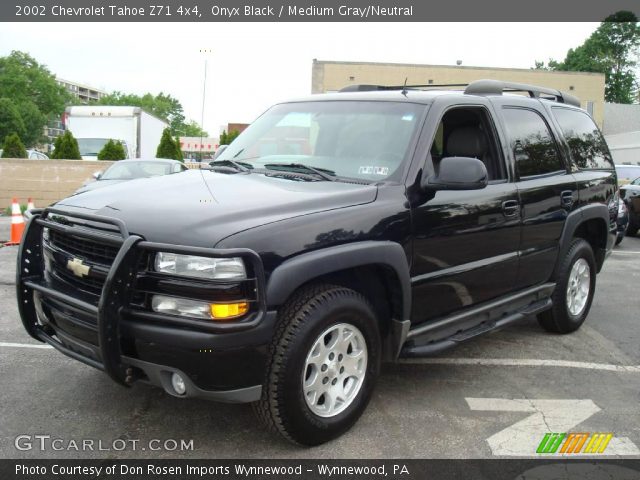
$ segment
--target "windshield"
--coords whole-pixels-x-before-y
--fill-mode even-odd
[[[77,140],[81,156],[96,156],[102,149],[109,139],[101,138],[78,138]]]
[[[170,174],[181,171],[180,167],[171,163],[148,161],[128,161],[126,162],[116,163],[106,170],[104,174],[100,178],[100,180],[127,180],[139,178],[145,178]]]
[[[247,128],[216,160],[220,161],[231,160],[253,168],[272,168],[278,164],[302,164],[341,177],[348,177],[375,181],[384,180],[399,171],[415,133],[422,113],[426,107],[422,105],[396,102],[334,101],[291,103],[274,106]]]
[[[619,184],[623,185],[629,183],[640,176],[640,166],[616,166],[616,171],[618,179]]]

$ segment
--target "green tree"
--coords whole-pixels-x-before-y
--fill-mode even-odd
[[[64,110],[66,104],[71,101],[71,95],[65,88],[59,85],[55,77],[45,66],[40,64],[26,52],[12,51],[10,55],[0,58],[0,91],[3,97],[11,102],[21,118],[24,130],[20,135],[27,145],[36,143],[41,139],[43,128],[47,120],[59,116]],[[3,116],[6,108],[6,103],[0,107],[0,116]],[[3,132],[1,119],[0,121],[0,136]]]
[[[605,98],[607,102],[622,103],[632,103],[638,100],[638,80],[635,74],[636,61],[640,39],[640,28],[637,17],[634,13],[626,11],[620,11],[606,18],[584,43],[577,48],[568,50],[565,60],[561,62],[551,59],[546,66],[543,62],[536,61],[536,68],[561,71],[577,71],[601,73],[605,74]]]
[[[219,144],[222,145],[228,145],[241,133],[237,130],[232,130],[232,131],[228,133],[224,129],[222,133],[220,136]]]
[[[98,160],[121,160],[126,158],[126,153],[124,148],[121,142],[110,139],[103,147],[97,156]]]
[[[43,127],[47,122],[47,117],[38,108],[33,102],[22,102],[17,104],[17,109],[26,129],[23,138],[25,145],[35,145],[39,143],[43,140]]]
[[[56,138],[54,145],[54,150],[51,156],[54,159],[82,160],[80,153],[77,140],[73,136],[70,131],[65,131],[64,134]]]
[[[104,96],[97,103],[103,105],[136,106],[161,119],[168,122],[173,136],[208,136],[208,133],[201,128],[194,120],[186,121],[182,105],[177,99],[168,94],[160,93],[156,95],[149,93],[143,95],[129,94],[117,91]]]
[[[182,128],[182,131],[178,132],[180,136],[201,137],[209,137],[208,132],[204,130],[194,121],[186,122]]]
[[[16,133],[12,133],[5,138],[3,146],[2,158],[27,158],[27,153],[23,143],[20,138]]]
[[[168,122],[171,129],[171,133],[175,135],[180,134],[184,126],[185,117],[181,103],[170,95],[161,92],[155,96],[148,92],[142,96],[116,91],[101,98],[97,104],[106,105],[136,106],[155,116]]]
[[[157,149],[156,156],[157,158],[174,159],[178,160],[179,155],[178,154],[179,147],[171,136],[171,132],[169,128],[166,128],[163,132],[160,142]]]
[[[183,162],[184,160],[184,156],[181,147],[181,143],[179,137],[176,137],[174,141],[176,148],[176,152],[175,159]]]
[[[25,127],[24,122],[14,102],[8,98],[0,98],[0,138],[5,138],[12,133],[16,133],[20,136],[25,136]]]

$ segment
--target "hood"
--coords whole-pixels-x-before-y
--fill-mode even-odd
[[[151,241],[198,246],[213,246],[225,237],[244,230],[293,217],[368,203],[375,200],[377,192],[376,186],[324,181],[299,181],[270,177],[255,173],[249,174],[225,174],[208,171],[191,170],[183,173],[144,179],[133,180],[71,196],[57,203],[56,207],[71,211],[79,211],[122,219],[131,234],[138,234]],[[286,224],[282,232],[286,235]]]
[[[121,183],[129,180],[117,180],[98,180],[90,182],[76,190],[75,194],[84,193],[84,192],[106,187],[109,186]]]

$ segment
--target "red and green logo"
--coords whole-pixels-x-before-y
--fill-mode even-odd
[[[600,454],[604,452],[613,436],[613,433],[546,433],[535,453],[542,454]]]

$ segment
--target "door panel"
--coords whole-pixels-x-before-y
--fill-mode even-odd
[[[502,208],[505,202],[518,202],[517,190],[513,183],[489,184],[485,189],[472,191],[438,191],[433,198],[413,211],[414,247],[412,271],[413,297],[412,321],[417,324],[499,296],[513,289],[517,272],[520,231],[520,216]]]

